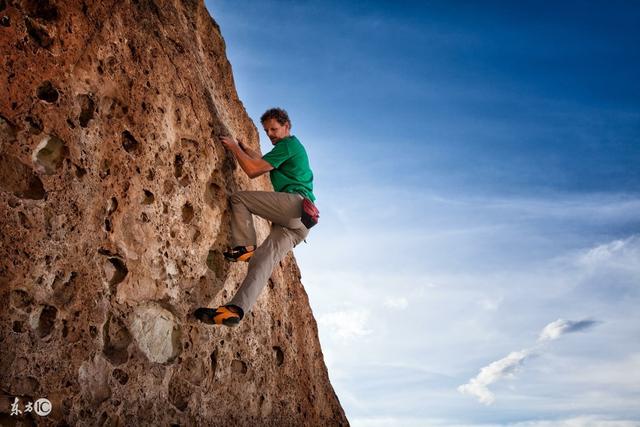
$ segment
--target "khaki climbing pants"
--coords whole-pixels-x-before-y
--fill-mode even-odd
[[[231,221],[232,247],[258,245],[252,215],[257,215],[272,222],[270,234],[255,251],[254,255],[250,258],[246,277],[235,295],[229,303],[241,307],[246,314],[250,311],[271,275],[274,267],[286,254],[307,237],[309,231],[301,221],[301,214],[303,195],[280,192],[250,191],[240,191],[231,196],[232,217]]]

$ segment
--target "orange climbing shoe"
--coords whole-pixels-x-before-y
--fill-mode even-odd
[[[244,315],[243,311],[240,307],[233,305],[223,305],[216,309],[206,308],[199,308],[194,312],[194,316],[203,323],[220,325],[231,326],[237,326]]]
[[[237,246],[227,251],[223,252],[224,257],[229,261],[235,262],[238,261],[243,261],[248,262],[253,255],[256,250],[249,250],[244,246]]]

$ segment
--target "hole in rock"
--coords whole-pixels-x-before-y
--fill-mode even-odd
[[[147,205],[152,204],[154,201],[154,195],[151,191],[144,189],[144,198],[142,204]]]
[[[181,177],[183,173],[183,169],[184,161],[182,156],[178,154],[178,155],[175,156],[174,165],[174,175],[177,179]]]
[[[41,120],[36,117],[29,116],[25,118],[25,122],[29,125],[29,132],[32,134],[36,135],[41,133],[43,129],[43,126]]]
[[[53,38],[49,34],[45,27],[28,17],[25,17],[25,25],[28,33],[38,45],[44,48],[47,48],[53,44]],[[56,97],[57,100],[57,94]]]
[[[191,392],[187,383],[178,376],[174,376],[169,384],[169,400],[178,410],[183,411],[187,409]]]
[[[219,205],[226,206],[227,200],[227,196],[225,190],[218,184],[214,182],[209,182],[205,194],[205,201],[210,207],[221,206]]]
[[[20,289],[16,289],[11,292],[10,299],[10,304],[15,308],[20,309],[26,311],[31,311],[26,309],[33,304],[33,298],[29,294],[29,293],[24,290]]]
[[[77,178],[82,178],[87,172],[85,168],[75,165],[75,174]]]
[[[182,210],[182,221],[187,224],[191,222],[194,216],[194,210],[192,206],[188,201],[183,207]]]
[[[78,96],[78,100],[80,104],[81,110],[80,114],[79,119],[80,126],[84,128],[88,126],[89,121],[93,119],[94,115],[95,107],[95,103],[91,96],[84,94]]]
[[[16,196],[23,199],[32,199],[37,200],[44,199],[46,195],[42,182],[38,176],[34,174],[33,170],[29,167],[25,165],[18,159],[12,156],[0,154],[0,189],[4,191],[13,193]]]
[[[65,306],[69,304],[73,299],[76,293],[75,283],[77,276],[77,272],[72,271],[66,279],[63,276],[57,275],[52,285],[54,293],[53,297],[56,305],[61,306]]]
[[[110,215],[117,210],[118,206],[118,202],[116,198],[114,197],[112,197],[107,203],[107,215]]]
[[[110,220],[109,219],[105,219],[104,227],[105,231],[110,232],[112,231],[112,225]]]
[[[116,368],[112,373],[112,375],[119,383],[123,385],[127,384],[129,377],[127,373],[121,369],[120,368]]]
[[[16,136],[16,129],[14,125],[8,120],[4,116],[0,115],[0,138],[9,142],[15,140]]]
[[[273,349],[275,353],[276,362],[277,366],[281,366],[284,362],[284,353],[280,347],[276,346],[274,346]]]
[[[59,96],[58,90],[54,87],[51,81],[46,81],[38,87],[37,92],[37,97],[42,100],[47,102],[52,103],[56,102]]]
[[[129,356],[128,351],[129,344],[133,341],[131,335],[122,321],[116,318],[110,316],[104,326],[103,333],[103,340],[104,344],[103,353],[110,362],[115,365],[120,365],[128,360]]]
[[[34,157],[33,157],[36,164],[47,174],[53,174],[61,167],[65,156],[66,156],[67,150],[63,141],[54,136],[50,136],[45,138],[36,149]]]
[[[125,130],[122,134],[122,143],[123,147],[126,151],[130,153],[136,151],[139,147],[139,143],[134,137],[128,130]]]
[[[40,338],[44,338],[51,334],[55,324],[55,320],[57,315],[57,310],[54,306],[46,305],[42,310],[38,323],[37,333]]]
[[[198,142],[194,140],[186,138],[181,138],[181,144],[182,146],[192,150],[195,148],[196,150],[198,147]]]
[[[47,194],[44,189],[43,184],[39,177],[32,175],[29,179],[28,184],[28,188],[24,192],[16,193],[17,196],[24,199],[39,200],[45,199]]]
[[[215,374],[217,366],[217,350],[213,351],[210,356],[212,371],[212,376],[216,377],[215,376]]]
[[[108,258],[108,261],[113,268],[108,275],[109,281],[109,285],[114,286],[122,282],[128,274],[128,270],[125,263],[119,258],[115,257],[110,257],[112,258]]]
[[[28,0],[26,3],[27,10],[29,15],[34,17],[48,21],[52,21],[56,20],[59,16],[59,12],[57,7],[48,0]]]
[[[25,331],[24,326],[24,322],[20,321],[14,321],[13,323],[12,330],[16,333],[22,333]]]
[[[248,369],[247,368],[247,364],[244,362],[238,359],[234,359],[232,362],[231,366],[232,372],[242,374],[246,374]]]
[[[101,165],[101,170],[99,171],[99,175],[101,179],[103,179],[110,175],[110,163],[108,159],[104,159]]]

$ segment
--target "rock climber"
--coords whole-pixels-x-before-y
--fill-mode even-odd
[[[263,157],[242,142],[227,136],[220,137],[220,141],[234,156],[245,173],[252,179],[269,172],[274,191],[238,191],[230,197],[232,211],[231,222],[232,247],[223,253],[226,260],[234,262],[241,261],[248,262],[247,275],[233,298],[226,304],[215,309],[202,307],[194,312],[195,317],[204,323],[230,326],[236,326],[251,309],[269,278],[275,265],[293,248],[307,237],[309,230],[302,221],[303,200],[308,199],[304,203],[316,201],[313,192],[313,175],[305,148],[297,138],[291,134],[291,122],[287,112],[280,108],[273,108],[266,111],[261,117],[261,123],[274,148]],[[258,246],[252,215],[256,215],[271,221],[271,230],[267,238]]]

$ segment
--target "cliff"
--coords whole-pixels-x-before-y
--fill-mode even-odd
[[[240,189],[271,189],[267,176],[250,181],[213,136],[229,134],[259,150],[257,131],[238,98],[220,29],[199,0],[46,1],[0,0],[0,93],[0,297],[4,303],[0,316],[0,420],[2,424],[43,425],[348,425],[345,415],[328,379],[316,326],[295,260],[290,253],[276,269],[253,310],[236,329],[203,325],[191,316],[195,307],[225,303],[245,276],[246,263],[226,264],[221,253],[229,243],[229,195]],[[25,411],[26,403],[47,397],[53,409],[46,417]],[[256,218],[259,241],[269,232],[268,222]],[[10,414],[17,397],[22,415]]]

